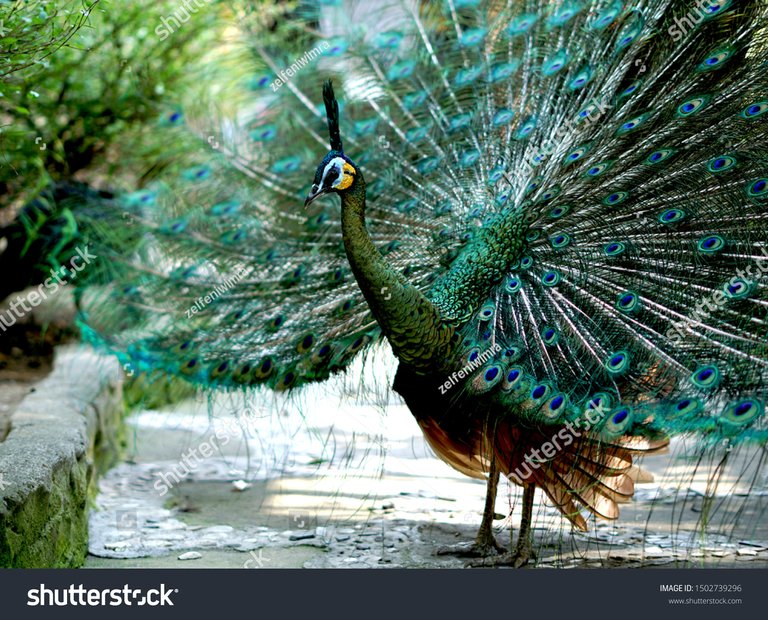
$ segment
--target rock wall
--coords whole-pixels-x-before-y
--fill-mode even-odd
[[[114,463],[120,454],[123,441],[123,418],[122,377],[117,361],[80,346],[67,346],[57,350],[53,371],[18,406],[12,416],[10,434],[0,445],[0,567],[76,567],[82,564],[87,552],[88,526],[88,509],[98,476]]]

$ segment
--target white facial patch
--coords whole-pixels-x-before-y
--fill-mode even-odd
[[[336,157],[330,160],[324,169],[321,181],[321,187],[326,187],[326,178],[330,171],[335,167],[337,168],[339,172],[337,177],[334,179],[333,186],[335,186],[344,176],[344,165],[346,162],[342,157]]]

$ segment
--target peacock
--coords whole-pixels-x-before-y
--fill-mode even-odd
[[[768,383],[768,42],[765,27],[768,8],[763,1],[597,0],[462,0],[379,2],[327,0],[301,3],[274,28],[291,49],[254,35],[253,15],[247,11],[235,15],[242,36],[235,79],[164,115],[159,124],[171,145],[178,135],[197,135],[199,147],[179,153],[176,169],[160,180],[120,198],[132,211],[121,227],[141,231],[142,248],[129,254],[105,246],[100,254],[127,275],[109,282],[79,316],[85,340],[113,351],[132,372],[163,371],[208,389],[292,391],[329,378],[378,346],[389,346],[398,364],[392,388],[405,401],[434,452],[456,470],[487,482],[484,518],[469,553],[476,564],[524,566],[532,560],[532,506],[538,489],[577,530],[587,531],[590,516],[613,521],[649,474],[639,465],[641,457],[664,452],[673,436],[690,438],[701,467],[722,448],[766,447]],[[501,475],[522,488],[522,518],[514,545],[505,550],[495,541],[492,520]],[[310,183],[309,172],[327,149]]]

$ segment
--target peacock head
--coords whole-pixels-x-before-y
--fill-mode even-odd
[[[357,174],[356,166],[340,151],[331,150],[324,158],[317,169],[311,189],[305,201],[305,207],[309,206],[314,200],[323,195],[332,192],[340,193],[351,189],[354,185]]]
[[[335,97],[331,81],[327,80],[323,86],[323,97],[325,105],[330,141],[331,150],[324,158],[317,169],[311,189],[305,201],[305,208],[309,206],[314,200],[323,195],[332,192],[342,193],[348,191],[354,187],[358,174],[355,164],[343,154],[343,149],[339,127],[339,110],[338,103]]]

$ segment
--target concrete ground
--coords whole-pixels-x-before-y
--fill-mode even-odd
[[[302,392],[296,400],[268,393],[246,402],[240,397],[225,395],[212,403],[192,400],[161,411],[138,411],[129,419],[130,457],[105,475],[90,522],[90,553],[85,567],[229,567],[233,568],[320,567],[464,567],[465,559],[434,553],[440,545],[471,541],[480,522],[485,485],[460,475],[432,456],[408,410],[396,401],[381,403],[339,383]],[[573,533],[569,525],[538,496],[535,511],[537,567],[658,566],[696,567],[701,566],[768,567],[768,484],[764,451],[729,452],[716,490],[707,486],[707,472],[717,471],[717,462],[696,464],[690,446],[677,442],[670,455],[648,458],[643,465],[657,476],[655,482],[638,488],[634,502],[625,506],[617,522],[591,522],[590,533]],[[517,524],[520,516],[520,491],[502,482],[496,507],[497,540],[507,545],[510,523]]]

